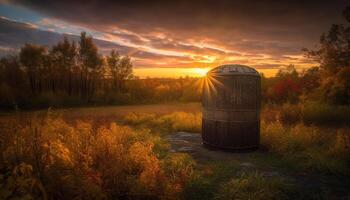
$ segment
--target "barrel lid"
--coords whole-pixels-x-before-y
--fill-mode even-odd
[[[253,68],[248,66],[236,64],[225,64],[227,65],[222,65],[214,68],[209,71],[208,74],[209,75],[245,75],[260,76],[260,74]]]

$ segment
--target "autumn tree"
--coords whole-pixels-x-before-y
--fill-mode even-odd
[[[348,7],[344,10],[343,15],[347,23],[346,25],[340,24],[333,24],[328,33],[322,35],[320,39],[320,48],[317,50],[306,50],[308,56],[312,58],[319,63],[320,71],[322,78],[321,86],[323,91],[323,96],[325,99],[327,101],[334,104],[350,104],[350,25],[349,27],[350,19],[350,7]]]
[[[286,101],[294,103],[298,101],[298,98],[301,93],[301,86],[298,72],[296,71],[295,66],[292,64],[280,69],[279,70],[276,75],[273,85],[270,86],[267,92],[267,95],[269,99],[275,102],[281,103]]]

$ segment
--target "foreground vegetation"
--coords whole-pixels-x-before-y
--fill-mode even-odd
[[[50,111],[43,117],[8,117],[1,123],[0,154],[1,189],[0,194],[1,199],[21,198],[64,199],[116,199],[225,199],[229,198],[252,199],[284,199],[289,198],[322,199],[337,197],[330,188],[325,194],[323,190],[312,192],[298,189],[298,184],[281,176],[269,176],[257,169],[246,170],[242,171],[239,160],[218,162],[198,161],[187,153],[170,153],[169,144],[165,139],[167,135],[180,131],[192,132],[197,135],[201,128],[201,114],[197,112],[174,112],[166,114],[130,113],[118,118],[113,118],[115,122],[95,125],[91,122],[77,120],[69,121]],[[335,127],[310,125],[305,124],[300,118],[292,124],[286,123],[279,119],[268,119],[270,109],[265,108],[262,114],[263,118],[261,125],[261,146],[260,151],[252,154],[258,166],[270,165],[275,166],[289,174],[301,173],[314,174],[321,176],[332,176],[350,177],[350,129],[345,126]],[[277,115],[288,115],[289,110],[281,107]],[[269,156],[274,161],[267,161]]]
[[[312,125],[305,125],[301,120],[295,121],[293,125],[285,124],[277,118],[275,121],[266,121],[263,119],[261,123],[261,150],[270,152],[284,159],[291,164],[304,170],[318,171],[326,173],[330,173],[344,175],[350,175],[349,167],[350,161],[350,128],[343,126],[337,128],[323,127]],[[125,116],[123,122],[137,128],[146,128],[163,133],[169,133],[183,131],[195,133],[199,133],[201,129],[201,113],[195,113],[175,112],[175,113],[164,115],[133,113]],[[278,115],[288,115],[287,111],[281,109]],[[313,119],[316,124],[321,124],[323,119]],[[319,113],[319,110],[314,111]],[[264,110],[263,113],[268,111]],[[350,115],[349,111],[348,116]]]
[[[89,123],[78,122],[73,126],[69,125],[60,118],[49,116],[42,119],[32,119],[28,122],[16,126],[15,122],[4,125],[1,137],[1,190],[0,195],[1,199],[18,198],[69,199],[138,198],[143,199],[151,197],[157,197],[161,198],[176,197],[182,189],[191,172],[194,163],[188,155],[175,153],[167,155],[163,153],[168,146],[157,136],[152,134],[147,130],[134,130],[129,127],[118,125],[114,123],[107,127],[103,126],[94,131]]]

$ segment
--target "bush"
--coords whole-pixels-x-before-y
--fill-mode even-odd
[[[272,104],[273,105],[267,105],[262,109],[261,116],[262,121],[271,122],[278,121],[285,125],[292,125],[297,123],[302,122],[309,125],[313,124],[316,125],[339,125],[346,125],[350,123],[350,106],[340,106],[332,105],[324,103],[311,101],[305,101],[307,102],[296,104],[284,104],[280,106]]]
[[[0,176],[0,198],[3,199],[38,199],[40,196],[43,199],[47,199],[47,194],[40,182],[37,180],[33,174],[33,170],[32,166],[24,163],[21,163],[15,167],[12,171],[9,170]]]
[[[195,164],[196,164],[192,158],[188,154],[182,153],[172,153],[165,157],[162,161],[162,167],[164,170],[167,177],[167,182],[168,182],[166,190],[167,192],[167,196],[170,197],[181,197],[178,195],[182,194],[184,187],[186,186],[190,179],[193,173]]]
[[[9,120],[6,124],[2,124],[2,133],[0,137],[0,176],[1,182],[0,195],[7,198],[24,197],[39,199],[47,195],[49,199],[104,199],[108,198],[115,199],[136,198],[141,199],[178,197],[191,174],[194,163],[189,155],[179,154],[163,155],[167,147],[160,137],[153,135],[148,129],[134,130],[126,126],[121,126],[114,123],[107,127],[100,127],[94,130],[89,122],[77,122],[74,126],[67,123],[62,119],[51,114],[47,117],[30,119],[27,123]],[[22,174],[26,171],[25,176],[17,175],[18,169]]]
[[[280,108],[277,119],[282,123],[285,124],[294,124],[300,121],[302,116],[301,115],[302,113],[300,107],[296,104],[282,104],[284,105]]]
[[[307,124],[328,125],[335,125],[348,124],[350,121],[350,107],[348,106],[336,106],[323,103],[315,102],[308,102],[303,105],[302,104],[303,113],[302,118],[303,122]]]
[[[316,126],[309,126],[299,123],[293,126],[287,127],[283,126],[280,122],[269,123],[261,122],[261,147],[273,153],[280,155],[284,160],[289,161],[295,165],[303,168],[330,173],[343,174],[350,174],[349,168],[350,154],[349,142],[350,134],[350,130],[347,128],[343,128],[337,129],[332,132],[328,129],[315,127]]]

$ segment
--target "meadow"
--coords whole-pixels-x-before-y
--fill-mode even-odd
[[[271,40],[264,36],[272,29],[265,27],[253,39],[234,37],[252,35],[247,32],[238,32],[248,27],[250,32],[262,26],[245,26],[250,20],[240,20],[232,35],[226,25],[232,26],[231,19],[241,19],[233,16],[227,21],[217,13],[208,19],[210,25],[200,30],[198,24],[183,23],[184,27],[194,27],[194,31],[203,34],[198,37],[179,39],[188,32],[181,28],[179,36],[175,28],[168,31],[155,23],[147,23],[147,18],[156,16],[161,4],[147,3],[152,7],[150,17],[139,18],[147,28],[129,32],[121,26],[108,25],[105,30],[114,27],[120,30],[88,34],[83,31],[78,35],[60,35],[60,39],[50,39],[50,46],[35,40],[38,44],[24,38],[13,49],[10,45],[16,37],[15,31],[8,31],[12,37],[2,37],[1,45],[0,50],[7,53],[0,57],[0,199],[76,199],[179,199],[204,200],[249,199],[256,200],[279,199],[350,199],[350,6],[343,10],[343,24],[333,24],[326,33],[320,33],[319,43],[310,49],[304,48],[303,34],[291,34],[290,28],[307,27],[306,39],[320,29],[309,24],[301,25],[302,21],[319,19],[319,16],[303,17],[303,10],[293,8],[292,17],[284,16],[285,6],[270,10],[255,2],[253,6],[246,6],[254,19],[259,7],[273,15],[283,15]],[[261,103],[260,145],[257,151],[229,152],[205,148],[201,139],[202,115],[200,101],[210,91],[222,93],[216,97],[226,105],[237,103],[239,109],[245,109],[240,99],[250,100],[250,96],[244,97],[250,83],[225,88],[218,85],[236,85],[236,81],[222,82],[215,79],[215,72],[205,75],[203,67],[213,67],[232,62],[239,62],[257,69],[278,71],[275,76],[269,77],[261,73],[255,84],[261,86],[254,104],[254,109]],[[146,68],[155,72],[158,66],[175,72],[171,66],[198,67],[200,77],[176,77],[143,78],[137,77],[133,70],[134,65],[139,69]],[[131,39],[109,47],[100,46],[102,37],[121,38],[123,34]],[[37,22],[42,25],[27,23],[26,27],[37,31],[31,36],[39,37],[46,20],[60,16],[55,14]],[[189,8],[189,12],[183,12],[174,5],[164,13],[170,16],[168,10],[176,11],[176,19],[180,19],[179,13],[185,14],[197,10],[203,11],[202,2],[193,9],[180,2],[180,7]],[[2,23],[9,21],[17,27],[24,21],[0,16]],[[188,21],[201,22],[207,21],[204,12]],[[79,18],[98,23],[97,27],[110,20],[102,19],[103,23],[85,15]],[[235,67],[225,69],[234,75],[247,76]],[[312,9],[304,13],[318,13],[316,7],[298,3]],[[176,20],[165,18],[159,21],[170,22],[170,27],[174,27]],[[86,3],[84,8],[95,8],[99,3]],[[41,14],[50,13],[34,4],[30,7],[37,8]],[[122,16],[131,12],[118,12],[111,6],[112,12]],[[264,14],[260,21],[274,23]],[[211,37],[216,31],[224,42]],[[103,13],[95,19],[114,16]],[[228,4],[224,3],[220,14],[224,14]],[[327,6],[325,14],[330,15],[332,6]],[[126,27],[139,27],[135,19],[131,25]],[[294,10],[298,10],[301,15],[294,18]],[[219,18],[221,23],[210,23]],[[133,39],[136,43],[126,48]],[[329,23],[330,19],[317,21]],[[288,36],[298,36],[283,41]],[[302,47],[304,52],[294,52]]]
[[[316,103],[309,102],[304,104],[264,105],[261,114],[261,146],[259,150],[246,153],[211,151],[199,145],[194,152],[172,152],[172,142],[167,138],[179,132],[186,132],[200,138],[201,124],[201,107],[199,103],[95,107],[3,113],[0,117],[1,134],[0,143],[0,199],[186,199],[333,199],[348,198],[350,189],[350,129],[347,124],[350,114],[348,107],[329,107]]]

